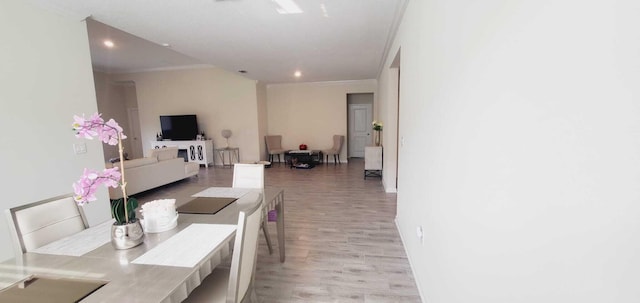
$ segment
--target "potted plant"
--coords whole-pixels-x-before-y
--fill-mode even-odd
[[[126,138],[122,129],[115,120],[111,119],[105,122],[99,113],[95,113],[88,120],[83,116],[74,116],[73,129],[76,133],[76,137],[90,139],[97,138],[110,145],[118,145],[120,167],[106,168],[102,172],[85,169],[80,179],[73,184],[74,192],[74,199],[80,206],[97,199],[95,195],[97,188],[101,185],[121,188],[123,198],[111,200],[111,213],[116,222],[112,225],[111,240],[116,249],[127,249],[142,244],[144,235],[140,222],[135,217],[135,209],[138,205],[138,201],[134,198],[128,198],[126,191],[126,186],[124,166],[124,152],[122,144],[122,140]]]

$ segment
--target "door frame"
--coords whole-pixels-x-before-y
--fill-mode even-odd
[[[139,111],[137,107],[135,108],[127,108],[127,112],[130,131],[131,141],[130,140],[131,156],[133,158],[143,158],[143,145],[141,139],[141,131],[139,119]]]

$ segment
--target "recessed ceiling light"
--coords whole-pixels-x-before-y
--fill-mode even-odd
[[[161,45],[165,47],[171,47],[171,44],[167,43],[162,43]]]
[[[113,48],[115,45],[113,41],[109,40],[104,40],[104,42],[103,42],[105,46],[109,48]]]
[[[274,2],[280,7],[276,9],[278,13],[283,14],[296,14],[303,13],[303,12],[299,6],[293,1],[295,0],[271,0]]]
[[[248,72],[245,70],[240,70],[237,72],[245,74],[246,73]]]
[[[302,75],[300,71],[295,71],[294,76],[298,78],[302,76],[300,75]]]

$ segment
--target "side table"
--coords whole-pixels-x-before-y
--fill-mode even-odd
[[[224,148],[219,148],[214,150],[218,153],[218,154],[221,160],[222,166],[233,166],[234,163],[236,163],[240,162],[239,157],[239,147],[226,147]],[[228,157],[229,161],[227,165],[226,161]],[[227,157],[226,158],[225,155],[226,154]]]
[[[382,178],[383,160],[382,162],[383,156],[383,151],[382,146],[365,146],[365,156],[364,179],[368,177],[378,177]]]

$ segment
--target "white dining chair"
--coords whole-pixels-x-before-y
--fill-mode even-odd
[[[264,164],[254,164],[236,163],[234,166],[232,188],[244,188],[261,189],[263,196],[263,207],[264,207],[261,227],[263,231],[269,252],[272,255],[273,250],[270,236],[268,232],[267,220],[268,210],[266,208],[266,204],[264,192]]]
[[[258,302],[254,286],[256,262],[257,258],[258,235],[262,218],[262,204],[258,203],[246,211],[240,211],[239,216],[230,268],[227,268],[219,266],[215,268],[189,296],[184,302],[194,303],[209,302],[216,302],[235,303],[247,300],[250,302]]]
[[[234,166],[233,176],[232,187],[237,188],[243,188],[264,189],[264,164],[255,164],[235,163]]]
[[[24,205],[15,207],[5,210],[16,257],[17,256],[35,249],[57,240],[86,229],[88,225],[82,208],[77,205],[71,194],[65,195],[31,203]]]

